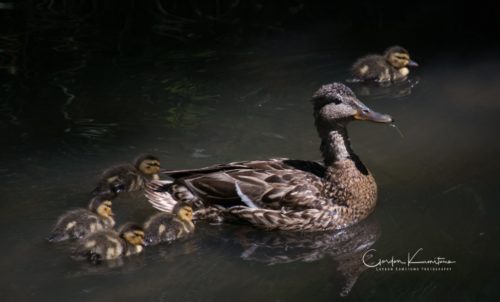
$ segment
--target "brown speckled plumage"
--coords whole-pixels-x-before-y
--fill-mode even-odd
[[[355,82],[364,81],[371,81],[383,83],[402,81],[408,78],[409,71],[408,67],[414,67],[419,65],[410,59],[408,51],[402,47],[398,46],[393,46],[386,50],[383,55],[368,55],[357,60],[353,65],[350,72],[352,78],[351,80]]]
[[[163,172],[175,180],[164,182],[152,182],[145,194],[156,209],[169,212],[178,201],[191,204],[199,210],[195,212],[195,218],[219,221],[230,220],[245,221],[259,228],[292,231],[318,231],[344,228],[366,218],[374,209],[377,197],[377,189],[375,181],[370,173],[351,149],[346,127],[349,122],[355,119],[386,123],[392,122],[392,118],[372,111],[359,101],[351,90],[343,84],[333,83],[321,87],[313,96],[315,122],[321,141],[321,149],[324,159],[324,165],[315,162],[284,159],[274,159],[263,161],[238,162],[198,169],[170,171]]]

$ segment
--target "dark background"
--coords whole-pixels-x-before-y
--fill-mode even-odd
[[[0,261],[0,294],[13,301],[110,301],[111,297],[140,300],[199,301],[233,301],[238,294],[250,301],[332,301],[336,297],[342,301],[497,301],[499,280],[498,171],[500,167],[498,131],[499,101],[499,16],[496,2],[320,1],[125,1],[73,0],[15,1],[0,0],[0,194],[2,201],[0,216],[1,239],[5,248]],[[394,43],[403,45],[420,65],[410,76],[422,79],[415,88],[400,95],[393,93],[378,98],[360,97],[370,108],[394,116],[405,138],[391,128],[364,124],[349,127],[355,150],[376,177],[381,192],[374,216],[380,220],[382,235],[375,245],[383,257],[400,256],[423,247],[427,257],[441,256],[458,261],[452,272],[441,274],[401,274],[364,272],[347,300],[335,293],[335,259],[275,266],[241,260],[242,249],[230,248],[237,235],[205,235],[215,229],[202,226],[192,241],[164,247],[166,252],[177,252],[178,256],[152,249],[123,268],[88,274],[69,258],[67,250],[43,242],[56,218],[67,209],[86,205],[100,171],[119,162],[128,162],[139,153],[150,152],[160,157],[164,168],[201,167],[225,162],[286,156],[301,159],[317,159],[319,142],[312,123],[308,98],[323,83],[345,80],[349,66],[358,57],[370,53],[379,53]],[[153,212],[148,203],[130,195],[116,202],[117,217],[122,221],[142,221]]]
[[[325,44],[361,46],[366,49],[378,49],[397,42],[411,49],[426,50],[430,53],[435,52],[467,53],[473,50],[490,50],[499,44],[498,34],[499,16],[494,1],[484,2],[472,1],[465,3],[454,1],[413,2],[401,1],[247,1],[243,0],[189,1],[135,1],[47,0],[43,1],[22,1],[3,4],[15,8],[0,10],[0,31],[4,34],[22,31],[26,34],[62,34],[87,32],[91,38],[93,32],[95,40],[103,36],[115,36],[127,52],[138,54],[159,43],[172,46],[198,42],[234,45],[244,43],[250,37],[306,32],[313,28],[320,34],[328,32],[324,37]],[[56,23],[65,24],[64,28],[51,25]],[[30,43],[25,39],[20,43]]]
[[[59,125],[53,129],[66,128],[60,114],[61,101],[52,100],[54,92],[47,83],[54,85],[54,76],[78,65],[78,60],[103,66],[106,71],[111,61],[115,64],[141,65],[145,68],[166,52],[178,49],[207,49],[212,48],[232,50],[251,48],[255,45],[266,44],[266,50],[288,54],[330,50],[348,52],[352,56],[381,51],[390,45],[399,44],[409,49],[412,56],[421,64],[434,65],[463,60],[464,64],[483,55],[495,56],[499,47],[499,15],[494,1],[461,3],[456,1],[411,2],[401,1],[251,1],[239,0],[195,1],[170,1],[164,0],[148,1],[47,0],[31,1],[1,2],[0,19],[0,80],[6,88],[0,96],[0,131],[5,142],[16,140],[23,136],[30,138],[32,145],[39,139],[46,141],[46,135],[38,136],[32,132],[46,122]],[[54,106],[46,106],[55,102]]]

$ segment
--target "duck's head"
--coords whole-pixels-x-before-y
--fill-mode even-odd
[[[193,218],[193,210],[191,206],[186,204],[179,204],[174,207],[173,212],[180,220],[188,222],[191,222]]]
[[[142,173],[149,176],[158,174],[160,171],[160,160],[156,157],[152,155],[146,154],[145,155],[141,155],[136,158],[134,162],[134,166]]]
[[[144,239],[145,235],[144,230],[141,226],[131,223],[126,223],[121,227],[119,231],[120,233],[120,237],[124,239],[125,241],[131,245],[136,246],[143,246],[145,245],[145,241]]]
[[[314,107],[314,115],[319,129],[330,126],[335,125],[345,126],[349,122],[355,120],[360,120],[381,123],[390,123],[394,121],[391,116],[373,111],[360,101],[355,95],[352,90],[343,84],[339,83],[325,84],[313,94],[312,100]]]
[[[384,52],[384,55],[388,63],[394,67],[398,69],[406,67],[417,67],[418,63],[410,59],[410,57],[408,51],[404,48],[400,46],[393,46],[389,48]]]
[[[114,194],[100,194],[102,195],[95,196],[91,201],[89,205],[89,210],[96,213],[100,216],[104,218],[111,218],[115,215],[114,214],[112,210],[112,199],[114,198]]]

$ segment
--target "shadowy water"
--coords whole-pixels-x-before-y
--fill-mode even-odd
[[[260,37],[235,46],[199,44],[181,48],[130,47],[91,27],[62,20],[55,24],[41,18],[26,31],[8,33],[0,38],[0,128],[2,142],[0,172],[2,206],[0,224],[3,251],[0,263],[0,289],[3,301],[107,301],[111,300],[178,301],[432,301],[436,300],[485,301],[498,298],[499,268],[498,180],[500,145],[498,127],[500,80],[498,58],[487,53],[473,56],[431,55],[423,49],[411,49],[412,55],[422,66],[411,76],[420,82],[404,87],[360,87],[359,96],[372,109],[393,115],[403,136],[391,127],[355,122],[349,127],[353,148],[374,174],[379,185],[378,208],[369,220],[344,231],[321,234],[292,234],[268,233],[241,226],[213,226],[200,223],[194,236],[183,241],[148,249],[145,254],[118,263],[96,267],[69,259],[70,244],[52,245],[43,242],[57,216],[69,208],[85,206],[100,171],[110,165],[131,160],[135,155],[148,151],[160,157],[164,168],[200,167],[222,162],[279,157],[318,160],[319,141],[313,126],[310,96],[321,84],[345,80],[350,63],[364,52],[363,47],[317,44],[317,36]],[[391,272],[368,268],[361,263],[363,254],[372,247],[380,258],[403,258],[423,247],[422,259],[442,257],[456,261],[449,272]],[[141,194],[121,196],[114,204],[119,223],[130,220],[140,222],[154,212]]]

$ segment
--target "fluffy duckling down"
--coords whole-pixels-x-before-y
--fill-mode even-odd
[[[96,264],[105,260],[113,260],[124,256],[128,256],[141,253],[143,251],[144,241],[144,232],[141,226],[130,223],[126,223],[117,232],[113,230],[102,230],[91,234],[81,240],[76,247],[73,254],[73,257],[78,260],[87,260]]]
[[[194,232],[195,227],[192,221],[193,217],[193,211],[190,205],[177,204],[174,208],[172,213],[161,212],[154,215],[147,220],[144,225],[145,235],[145,243],[149,246],[158,244],[162,242],[171,242],[175,240],[186,236],[193,232]]]
[[[112,228],[115,224],[113,216],[111,199],[115,196],[108,194],[95,196],[91,201],[87,209],[77,209],[69,211],[59,217],[51,233],[47,239],[50,242],[58,242],[70,239],[80,239],[96,231]]]
[[[368,55],[357,60],[351,68],[351,82],[358,82],[371,81],[384,83],[401,81],[406,80],[410,72],[409,67],[415,67],[419,66],[416,62],[411,60],[409,53],[405,48],[398,46],[392,46],[385,51],[383,55]]]
[[[147,182],[153,179],[159,179],[160,165],[160,161],[157,157],[147,154],[145,155],[140,155],[135,159],[133,164],[124,164],[112,167],[104,171],[101,176],[97,186],[92,193],[97,194],[106,193],[110,192],[115,193],[136,191],[143,189]]]

